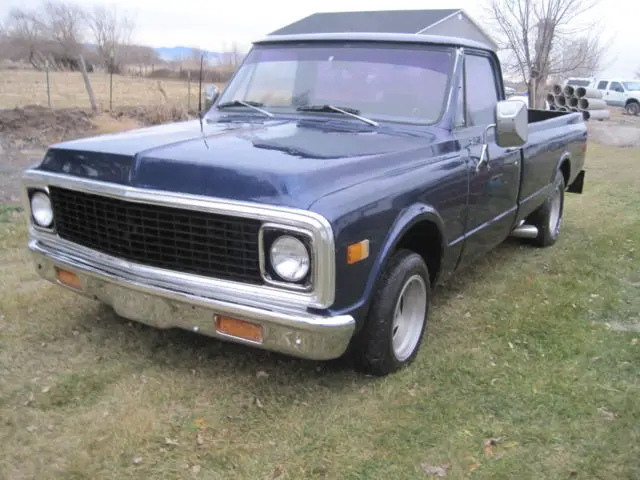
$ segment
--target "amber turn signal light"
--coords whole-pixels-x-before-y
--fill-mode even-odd
[[[56,269],[56,277],[59,282],[64,285],[77,290],[81,290],[82,285],[79,277],[75,274],[69,271],[58,269]]]
[[[367,239],[354,244],[349,245],[347,248],[347,263],[352,264],[356,263],[365,259],[369,256],[369,240]]]
[[[223,334],[262,344],[263,338],[262,326],[252,323],[230,317],[215,315],[215,326],[217,332]]]

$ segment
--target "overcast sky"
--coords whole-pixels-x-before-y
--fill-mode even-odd
[[[276,0],[236,0],[232,1],[198,0],[170,1],[163,3],[159,0],[104,0],[108,4],[116,5],[118,9],[135,14],[136,22],[135,40],[139,43],[156,47],[181,45],[217,51],[234,40],[248,49],[251,41],[310,14],[321,11],[337,11],[448,8],[464,8],[474,19],[481,20],[487,0],[396,0],[392,2],[380,0],[324,0],[315,2]],[[604,22],[606,36],[612,41],[603,76],[632,78],[640,66],[640,36],[638,32],[637,16],[630,4],[623,0],[601,0],[601,4],[591,13]],[[0,13],[3,17],[11,7],[40,5],[39,0],[0,0]],[[96,2],[91,0],[78,0],[79,5],[88,6]]]

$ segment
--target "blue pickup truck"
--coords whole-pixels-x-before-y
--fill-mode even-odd
[[[159,328],[182,328],[210,336],[307,359],[326,360],[349,354],[360,371],[384,376],[412,362],[418,352],[427,320],[433,286],[514,235],[538,247],[552,246],[559,236],[565,192],[583,193],[587,130],[580,114],[528,109],[523,102],[505,100],[500,63],[495,53],[483,45],[460,39],[421,35],[349,33],[272,36],[256,42],[225,89],[215,93],[213,104],[197,119],[51,145],[42,161],[23,173],[24,200],[29,212],[29,247],[38,273],[47,280],[111,306],[118,315]]]

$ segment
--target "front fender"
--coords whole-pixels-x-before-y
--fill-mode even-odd
[[[440,234],[440,254],[442,255],[444,248],[444,221],[435,209],[431,206],[422,203],[418,203],[410,206],[400,212],[396,220],[390,229],[376,260],[372,268],[370,277],[375,273],[375,279],[382,270],[386,261],[394,250],[402,237],[408,231],[415,225],[423,221],[430,221],[436,225]],[[373,280],[370,278],[367,285]]]
[[[444,222],[442,218],[439,214],[432,206],[421,203],[416,203],[400,211],[384,239],[368,274],[364,290],[359,300],[354,304],[348,307],[345,311],[354,312],[358,312],[355,316],[357,320],[365,319],[366,317],[377,282],[388,260],[405,233],[409,231],[413,226],[423,221],[430,221],[436,225],[440,234],[440,256],[443,252],[445,239],[444,232]],[[358,327],[363,323],[358,321]]]

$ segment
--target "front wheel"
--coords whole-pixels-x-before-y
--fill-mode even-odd
[[[366,373],[378,376],[388,375],[411,363],[417,355],[426,324],[430,297],[430,282],[428,268],[420,255],[406,250],[399,250],[391,259],[380,279],[370,311],[363,329],[354,339],[353,350],[357,367]]]

